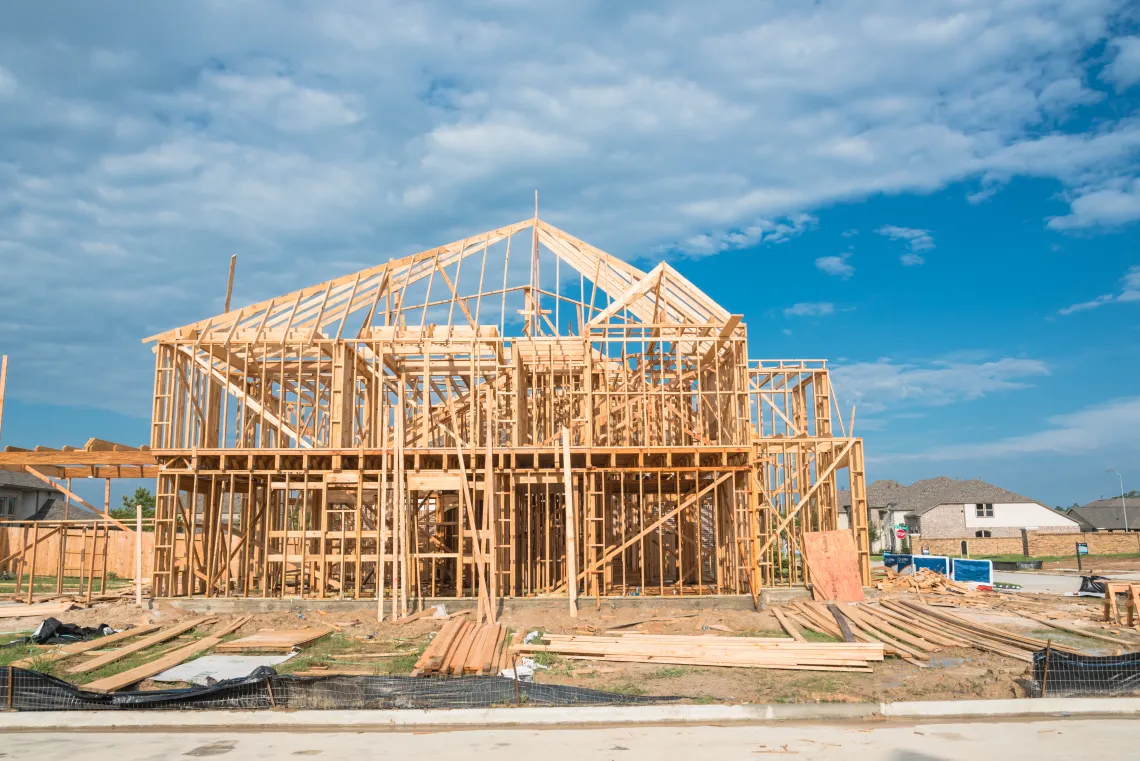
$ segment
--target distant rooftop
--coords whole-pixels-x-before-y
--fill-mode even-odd
[[[27,473],[11,471],[0,470],[0,488],[6,488],[15,489],[23,491],[43,491],[47,492],[54,491],[59,492],[43,481]]]
[[[1106,530],[1124,530],[1124,514],[1127,510],[1128,526],[1130,530],[1140,529],[1140,498],[1123,498],[1123,508],[1121,497],[1096,500],[1082,506],[1070,509],[1067,514],[1079,522],[1085,529]]]
[[[869,507],[878,508],[890,507],[910,514],[921,515],[939,505],[949,504],[1004,503],[1037,503],[1037,501],[978,479],[962,480],[941,476],[918,481],[909,486],[890,480],[879,480],[872,483],[866,488]],[[850,492],[843,490],[838,493],[841,507],[849,507],[851,502]]]

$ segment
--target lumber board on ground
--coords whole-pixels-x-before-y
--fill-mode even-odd
[[[203,617],[178,624],[161,630],[136,642],[121,647],[112,652],[95,657],[68,669],[68,673],[73,674],[85,673],[96,669],[132,654],[169,640],[208,622],[213,621],[214,617]]]
[[[39,617],[56,616],[66,612],[74,607],[73,603],[69,602],[55,603],[57,602],[47,603],[19,604],[11,605],[0,605],[0,619],[24,617]]]
[[[245,615],[234,620],[202,639],[170,652],[161,657],[143,664],[135,668],[96,681],[84,686],[84,690],[96,692],[112,692],[123,688],[178,665],[193,656],[217,645],[224,636],[236,630],[253,618]]]

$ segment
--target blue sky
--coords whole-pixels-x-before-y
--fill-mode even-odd
[[[1108,0],[815,3],[687,2],[567,3],[488,0],[464,3],[9,3],[0,11],[0,351],[11,355],[2,444],[77,444],[93,435],[137,444],[147,439],[152,359],[141,337],[220,312],[229,256],[240,254],[234,304],[246,303],[523,218],[538,187],[545,219],[639,265],[666,257],[730,311],[746,315],[752,356],[829,358],[841,402],[856,405],[856,431],[866,437],[869,478],[981,477],[1051,504],[1082,502],[1116,492],[1115,468],[1140,489],[1140,19],[1135,4]]]

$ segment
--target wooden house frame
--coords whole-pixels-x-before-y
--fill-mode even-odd
[[[837,487],[851,486],[853,529],[866,583],[869,566],[861,440],[844,430],[824,360],[750,361],[745,326],[664,261],[646,273],[540,220],[536,217],[152,336],[156,361],[150,450],[159,466],[153,587],[157,596],[304,597],[377,600],[381,614],[402,615],[431,598],[601,595],[748,594],[769,586],[802,584],[807,576],[800,545],[803,532],[838,528]]]

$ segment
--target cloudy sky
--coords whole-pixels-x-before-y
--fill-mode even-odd
[[[76,444],[93,435],[137,443],[147,439],[153,360],[141,337],[220,312],[229,256],[240,254],[234,304],[245,303],[527,217],[539,188],[545,219],[642,267],[666,257],[730,311],[745,314],[753,357],[829,358],[841,403],[856,406],[856,431],[866,437],[869,478],[981,477],[1054,505],[1115,493],[1114,467],[1140,489],[1140,18],[1134,3],[1105,0],[728,2],[253,2],[6,2],[0,9],[0,349],[11,356],[2,444]]]

